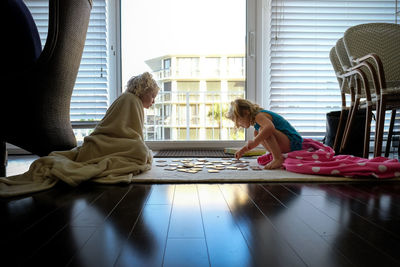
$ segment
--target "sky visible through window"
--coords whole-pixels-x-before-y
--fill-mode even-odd
[[[243,54],[245,50],[246,0],[203,0],[199,1],[191,0],[122,0],[121,9],[122,62],[123,84],[132,76],[151,69],[143,62],[149,59],[165,55],[176,54]]]

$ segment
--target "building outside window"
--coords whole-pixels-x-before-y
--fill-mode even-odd
[[[238,97],[244,97],[245,93],[245,78],[242,71],[233,71],[237,76],[230,75],[230,80],[226,79],[228,66],[221,66],[220,62],[227,64],[229,55],[224,55],[209,57],[202,55],[196,57],[190,56],[186,59],[184,55],[172,55],[170,69],[174,69],[177,74],[166,77],[156,75],[157,81],[163,89],[159,94],[158,100],[152,109],[160,109],[168,103],[175,112],[171,113],[172,121],[176,121],[176,126],[163,124],[165,125],[160,127],[166,127],[172,132],[170,136],[178,135],[178,140],[183,140],[183,136],[190,137],[189,141],[204,140],[230,140],[235,132],[233,123],[225,118],[225,114],[228,110],[230,101]],[[164,62],[166,56],[160,56],[146,61],[152,72],[158,72],[157,66]],[[209,77],[207,75],[210,65],[206,64],[198,64],[198,62],[207,62],[207,58],[211,58],[215,68],[218,66],[220,70],[212,72]],[[243,130],[239,130],[234,134],[236,139],[240,136],[244,137]],[[166,101],[165,94],[172,94],[171,101]],[[185,68],[190,65],[196,67],[183,71],[179,68]],[[235,62],[242,64],[245,60],[237,60],[238,56],[235,56]],[[182,126],[186,126],[186,135],[184,135]],[[169,117],[164,113],[164,123]],[[194,76],[192,70],[197,69]],[[154,112],[158,115],[162,112]],[[185,64],[178,64],[183,61]],[[244,66],[240,65],[239,70]],[[173,62],[177,63],[176,67]],[[187,75],[183,75],[186,71]]]

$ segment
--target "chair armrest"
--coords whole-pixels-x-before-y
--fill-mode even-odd
[[[368,81],[367,76],[363,70],[363,67],[366,66],[371,72],[374,77],[375,73],[373,68],[371,67],[373,66],[367,66],[371,64],[367,62],[363,62],[351,68],[340,76],[341,78],[346,79],[351,79],[355,77],[359,77],[359,79],[355,79],[356,85],[355,95],[355,99],[356,99],[360,98],[361,94],[360,79],[365,91],[365,95],[366,99],[369,104],[371,103],[371,94]],[[352,89],[352,94],[354,94],[353,90]]]
[[[348,69],[349,73],[353,70],[365,68],[367,68],[372,78],[372,82],[375,88],[375,92],[378,97],[381,93],[382,88],[385,88],[385,80],[383,70],[383,66],[381,61],[377,55],[372,53],[367,55],[360,58],[356,59],[351,58],[352,62],[356,63],[356,65]],[[370,60],[371,58],[374,63],[375,67],[371,64],[369,58]]]
[[[384,88],[386,88],[386,80],[385,78],[383,65],[382,61],[377,54],[373,53],[371,53],[362,57],[354,59],[355,58],[351,58],[352,62],[356,63],[356,64],[353,68],[359,67],[361,66],[365,66],[370,69],[372,67],[374,67],[377,80],[374,78],[374,74],[370,73],[372,74],[374,80],[374,85],[376,89],[376,93],[379,95]],[[371,60],[374,64],[374,66],[371,65]],[[377,85],[379,85],[379,89],[377,89]],[[369,65],[368,66],[364,63],[368,63]],[[372,72],[371,69],[370,72]],[[376,81],[377,84],[375,84]]]

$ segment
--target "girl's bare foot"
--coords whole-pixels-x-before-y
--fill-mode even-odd
[[[278,158],[280,159],[274,159],[263,168],[266,169],[277,169],[282,167],[282,164],[284,160],[283,158]]]

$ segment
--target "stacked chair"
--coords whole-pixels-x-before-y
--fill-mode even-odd
[[[351,97],[351,101],[349,109],[347,122],[344,131],[343,138],[338,150],[338,139],[336,145],[336,150],[343,153],[349,141],[349,135],[351,128],[354,124],[355,117],[358,110],[363,109],[365,110],[365,127],[363,153],[362,152],[363,157],[368,157],[369,152],[370,134],[370,128],[372,116],[372,110],[376,108],[376,103],[372,102],[371,95],[375,92],[374,88],[377,86],[376,82],[376,70],[367,62],[363,62],[363,64],[354,68],[351,68],[351,64],[349,56],[346,50],[343,38],[341,38],[336,42],[335,51],[342,70],[335,72],[341,74],[342,79],[346,80],[346,84],[349,89]],[[343,125],[344,120],[343,115],[339,123]]]
[[[336,47],[335,46],[331,48],[329,56],[333,67],[337,77],[341,93],[341,99],[342,107],[339,120],[337,131],[334,142],[333,147],[335,151],[339,151],[340,149],[342,137],[342,132],[344,131],[345,121],[344,117],[348,114],[352,104],[354,103],[354,94],[350,91],[355,89],[350,85],[350,80],[343,76],[344,70],[340,61],[338,55],[336,51]],[[347,106],[347,95],[351,97],[351,102],[350,106]]]
[[[342,140],[335,139],[334,150],[341,152],[346,147],[350,134],[353,129],[355,114],[360,109],[365,109],[366,115],[366,121],[363,157],[368,158],[371,126],[372,111],[376,110],[376,125],[375,134],[374,157],[381,156],[384,130],[385,114],[388,109],[392,111],[386,146],[385,157],[389,155],[391,139],[392,138],[396,111],[400,106],[400,25],[388,23],[368,23],[354,26],[347,29],[344,34],[343,38],[339,39],[334,47],[330,52],[330,59],[336,73],[341,90],[342,98],[342,114],[348,110],[349,114],[346,121],[342,115],[339,121],[338,133],[344,126],[344,132]],[[346,106],[346,94],[350,95],[351,101],[349,107]]]

